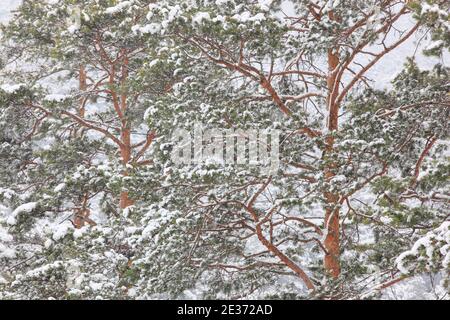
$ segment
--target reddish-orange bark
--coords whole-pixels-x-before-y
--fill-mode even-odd
[[[118,116],[122,116],[121,137],[122,145],[120,149],[122,160],[123,166],[124,164],[123,176],[128,176],[128,169],[125,167],[131,162],[131,153],[132,149],[131,142],[131,132],[128,121],[125,116],[127,109],[127,95],[125,91],[125,86],[128,75],[128,63],[129,63],[127,55],[126,50],[123,50],[122,53],[123,57],[123,61],[121,73],[121,78],[122,92],[120,95],[120,105],[116,108],[120,108],[121,112]],[[120,208],[124,209],[133,204],[134,202],[129,196],[128,191],[122,191],[120,197]]]
[[[80,66],[79,75],[79,88],[81,92],[85,92],[87,89],[87,76],[84,64]],[[85,114],[85,99],[83,96],[80,100],[79,116],[83,118],[84,118]]]
[[[324,195],[327,203],[324,226],[326,231],[324,246],[327,251],[324,258],[324,266],[327,271],[332,277],[337,278],[340,274],[341,269],[340,264],[340,213],[337,207],[339,200],[339,195],[333,192],[326,191]],[[339,93],[339,79],[338,77],[339,59],[338,47],[328,49],[328,75],[327,80],[328,94],[327,98],[328,110],[328,132],[331,134],[338,130],[339,104],[336,100]],[[329,136],[326,142],[325,155],[333,152],[334,146],[334,138]],[[332,161],[325,170],[324,174],[328,181],[334,176],[333,170],[335,165]],[[335,19],[333,13],[329,13],[330,19]]]

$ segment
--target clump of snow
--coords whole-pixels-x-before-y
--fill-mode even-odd
[[[344,175],[336,175],[338,176],[334,176],[331,180],[332,183],[337,183],[335,184],[343,183],[347,182],[347,177]]]
[[[34,210],[36,207],[38,203],[36,202],[29,202],[31,203],[26,203],[16,208],[11,214],[8,218],[6,222],[10,225],[15,225],[17,216],[21,213],[28,213]]]
[[[9,225],[15,225],[17,222],[16,218],[12,216],[11,216],[7,218],[6,223]]]
[[[89,226],[85,226],[79,229],[76,229],[73,233],[74,238],[77,239],[82,237],[86,232],[89,228]]]
[[[192,22],[195,26],[195,24],[199,24],[200,25],[204,23],[204,21],[210,21],[211,19],[210,14],[207,12],[199,12],[195,14],[196,15],[192,18]]]
[[[441,40],[436,41],[432,42],[424,49],[427,51],[429,51],[440,47],[445,43]]]
[[[119,2],[116,6],[110,7],[105,10],[105,13],[110,14],[115,14],[120,12],[129,7],[133,4],[133,1],[121,1],[123,2]]]
[[[270,6],[272,5],[273,0],[259,0],[258,3],[259,6],[262,11],[268,11],[270,10]]]
[[[440,8],[437,4],[430,5],[427,3],[423,3],[422,5],[422,9],[421,14],[434,13],[440,14],[444,16],[448,15],[448,13]]]
[[[3,197],[5,199],[11,199],[15,193],[15,191],[11,189],[7,188],[1,188],[0,186],[0,193]],[[3,211],[8,211],[8,209],[2,205],[0,203],[0,212]]]
[[[58,241],[64,238],[68,233],[74,229],[73,225],[69,222],[67,221],[54,227],[53,228],[53,233],[52,238],[54,241]]]
[[[73,7],[68,8],[68,14],[70,15],[68,19],[67,20],[68,29],[67,29],[69,33],[73,34],[81,28],[81,11],[80,7],[76,6],[71,6]]]
[[[35,209],[38,203],[36,202],[28,202],[30,203],[26,203],[18,207],[13,211],[12,215],[17,216],[19,213],[26,212],[28,213]]]
[[[154,231],[158,229],[160,225],[159,224],[157,221],[150,221],[147,226],[146,226],[142,232],[142,238],[145,239],[151,238],[152,235]]]
[[[69,33],[74,34],[78,29],[79,31],[79,26],[75,24],[74,25],[70,25],[67,30],[68,30]]]
[[[429,232],[423,237],[416,241],[410,250],[403,252],[396,260],[397,269],[404,274],[408,274],[412,271],[406,267],[406,262],[410,257],[415,259],[420,256],[418,260],[427,260],[429,265],[433,265],[436,258],[436,252],[438,251],[442,257],[442,261],[441,262],[444,269],[448,268],[450,263],[450,221],[446,221],[438,228]],[[424,252],[425,256],[421,256],[421,252]],[[442,246],[439,245],[441,242]]]
[[[7,247],[1,243],[0,244],[0,258],[3,258],[12,259],[16,257],[16,252],[14,249]]]
[[[63,101],[69,97],[67,95],[59,94],[49,94],[44,97],[44,100],[52,102],[59,102]]]
[[[220,6],[228,3],[230,1],[228,0],[216,0],[215,3],[217,6]]]
[[[79,262],[71,262],[67,268],[67,273],[66,286],[71,289],[78,290],[81,288],[81,284],[83,279],[83,275],[81,274],[81,270],[80,268],[81,266]]]
[[[8,234],[5,229],[0,229],[0,241],[3,242],[9,242],[13,240],[13,239],[12,235]]]
[[[133,298],[134,297],[138,294],[137,293],[136,289],[132,288],[130,288],[127,293],[129,297]]]
[[[14,93],[21,89],[23,86],[24,88],[24,84],[4,84],[0,86],[1,90],[2,90],[7,93],[10,94]]]
[[[65,187],[66,186],[65,183],[61,183],[59,184],[54,188],[54,192],[58,192],[62,191]]]
[[[49,249],[53,243],[53,242],[51,239],[47,239],[44,244],[44,247],[47,249]]]
[[[232,18],[238,22],[243,23],[254,22],[257,24],[259,24],[266,19],[264,14],[262,13],[257,13],[256,15],[252,15],[249,11],[245,11],[245,12],[239,14],[235,14]]]
[[[144,34],[150,33],[151,34],[155,34],[161,31],[161,27],[159,24],[155,23],[151,23],[146,25],[145,26],[136,28],[133,30],[134,32],[139,31]]]
[[[24,275],[29,278],[38,277],[41,275],[46,274],[50,271],[53,270],[60,268],[64,265],[63,264],[61,261],[55,261],[55,262],[39,267],[29,271]]]

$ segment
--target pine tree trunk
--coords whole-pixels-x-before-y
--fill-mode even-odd
[[[124,145],[121,149],[120,152],[121,152],[122,162],[125,168],[122,174],[124,177],[128,176],[128,171],[126,167],[129,162],[131,159],[131,136],[130,129],[128,128],[122,128],[121,139]],[[124,209],[133,204],[133,201],[130,199],[128,191],[122,191],[120,197],[120,209]]]
[[[339,195],[335,193],[326,191],[324,195],[327,203],[325,215],[325,223],[326,235],[324,245],[327,252],[324,258],[324,267],[332,277],[337,278],[340,273],[340,242],[339,233],[340,235],[339,209],[335,208],[339,200]],[[336,100],[339,90],[339,86],[336,69],[339,64],[338,48],[332,48],[328,50],[328,70],[329,74],[327,79],[328,93],[327,101],[328,105],[328,132],[331,134],[338,129],[339,106]],[[325,170],[325,178],[329,181],[335,175],[333,171],[335,167],[335,163],[331,162]],[[329,136],[326,142],[325,155],[333,152],[334,148],[334,138]]]
[[[85,92],[87,89],[87,76],[86,72],[85,67],[84,65],[81,65],[79,71],[79,88],[81,92]],[[86,117],[85,116],[85,108],[84,101],[85,97],[81,97],[80,100],[79,116],[82,118]]]
[[[86,221],[89,217],[90,211],[87,207],[88,203],[88,197],[86,193],[80,200],[80,208],[76,211],[74,219],[74,226],[78,229],[84,226]],[[79,72],[79,89],[81,94],[87,90],[87,76],[84,65],[80,65]],[[80,101],[80,106],[78,112],[79,117],[84,119],[85,115],[84,98],[85,97],[81,96]],[[73,132],[76,138],[78,134],[82,135],[83,131],[81,127],[80,131],[76,130]]]
[[[123,91],[120,97],[122,114],[125,117],[122,123],[121,134],[121,139],[123,146],[120,150],[124,167],[123,175],[124,177],[128,176],[128,171],[127,166],[131,159],[131,152],[132,148],[131,143],[131,131],[129,127],[129,124],[126,118],[127,104],[127,95]],[[122,73],[121,77],[122,91],[124,88],[125,82],[128,76],[128,65],[129,61],[125,50],[121,53],[123,54],[123,58]],[[135,202],[131,199],[130,199],[128,191],[122,191],[120,197],[120,208],[124,209],[133,204]]]

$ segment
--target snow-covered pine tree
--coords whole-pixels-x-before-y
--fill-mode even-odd
[[[140,194],[133,193],[134,175],[142,168],[152,163],[149,152],[157,133],[145,124],[144,113],[156,96],[162,95],[171,88],[172,73],[176,60],[170,53],[158,50],[164,41],[155,37],[139,38],[131,26],[143,19],[142,7],[148,5],[149,1],[135,1],[131,4],[111,1],[24,1],[9,24],[2,28],[3,65],[1,94],[2,144],[2,184],[9,186],[2,189],[2,200],[8,237],[13,235],[8,263],[1,265],[9,280],[11,273],[27,272],[37,267],[52,270],[53,265],[90,264],[76,256],[85,254],[70,241],[59,248],[56,243],[72,230],[87,225],[95,226],[99,221],[122,215],[122,210],[139,201]],[[51,281],[47,290],[35,292],[20,285],[27,294],[38,297],[61,296],[58,285]],[[73,251],[64,258],[60,255]],[[17,261],[27,261],[16,266]]]
[[[297,1],[287,8],[279,2],[190,1],[184,2],[160,1],[150,7],[147,26],[139,27],[146,32],[166,35],[185,51],[189,72],[186,78],[175,85],[174,117],[188,117],[183,122],[188,127],[197,121],[226,128],[270,128],[284,130],[281,172],[274,177],[262,177],[254,170],[230,168],[225,170],[207,163],[178,171],[169,163],[166,168],[175,182],[184,179],[181,196],[186,197],[189,184],[193,206],[188,210],[179,209],[183,216],[196,214],[203,224],[191,232],[200,236],[190,238],[189,249],[179,249],[188,261],[194,261],[195,249],[203,246],[213,248],[211,264],[207,265],[204,250],[198,250],[199,268],[222,270],[222,278],[237,280],[227,292],[235,290],[237,294],[246,288],[251,292],[268,284],[258,279],[251,285],[245,282],[256,272],[274,274],[291,271],[310,289],[335,298],[366,294],[367,287],[380,288],[375,283],[397,283],[395,259],[425,227],[428,231],[448,219],[448,192],[445,178],[427,186],[436,196],[422,198],[419,209],[413,199],[421,196],[408,196],[398,214],[422,217],[400,226],[380,212],[387,186],[382,183],[393,179],[398,183],[407,180],[411,183],[398,191],[414,194],[424,160],[433,156],[448,162],[443,152],[448,135],[448,71],[439,65],[432,71],[415,74],[410,63],[388,91],[389,105],[368,97],[378,96],[367,77],[371,69],[412,37],[423,32],[432,24],[434,37],[448,29],[448,7],[444,2],[410,3],[395,1],[353,2],[349,1],[325,2]],[[221,255],[217,257],[219,244],[233,243],[232,249],[226,244]],[[395,110],[408,110],[399,118],[394,116]],[[371,245],[361,245],[361,233]],[[380,239],[381,230],[391,230],[382,236],[387,243]],[[382,106],[388,110],[386,115],[380,115]],[[327,276],[334,278],[328,288]],[[416,20],[404,22],[414,14]],[[437,168],[447,170],[436,162]]]
[[[444,1],[277,1],[191,0],[176,1],[110,0],[59,1],[24,1],[15,19],[2,30],[7,57],[1,80],[1,182],[9,187],[2,189],[0,231],[0,299],[11,298],[255,298],[377,298],[388,288],[425,275],[442,281],[426,293],[435,299],[447,296],[449,260],[448,68],[438,64],[429,70],[421,70],[412,58],[389,86],[374,87],[370,73],[416,35],[433,37],[426,53],[440,56],[448,47],[448,4]],[[208,162],[184,166],[176,165],[170,155],[176,146],[170,135],[177,129],[195,130],[198,123],[234,134],[240,130],[281,130],[279,171],[269,175],[256,165]],[[91,208],[90,224],[67,222],[83,204]],[[132,143],[130,138],[142,135],[143,139]]]

